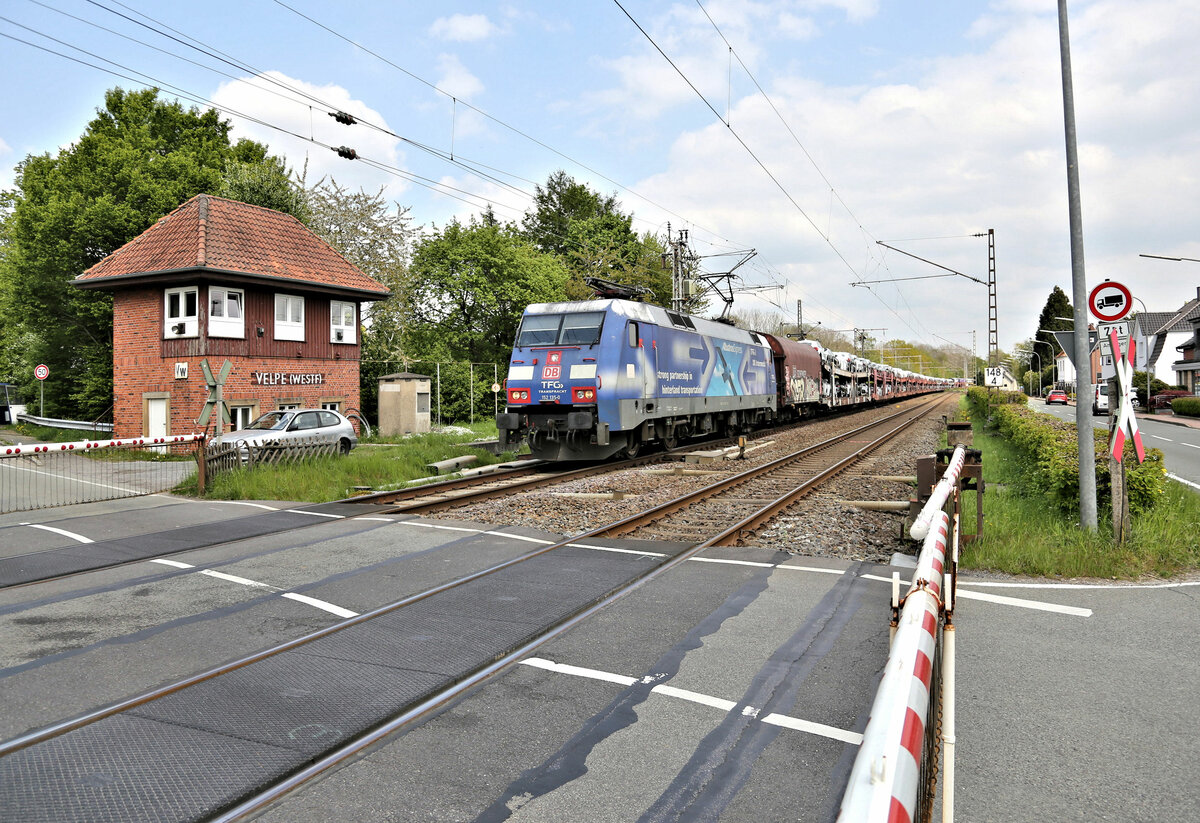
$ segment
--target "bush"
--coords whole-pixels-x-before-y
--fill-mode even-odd
[[[1077,509],[1079,504],[1079,467],[1076,429],[1074,425],[1009,402],[995,393],[974,387],[968,390],[968,408],[973,419],[984,421],[1011,441],[1028,460],[1028,478],[1031,494],[1041,495],[1065,512]],[[1165,472],[1162,451],[1147,448],[1145,463],[1138,464],[1132,454],[1133,444],[1126,445],[1126,482],[1132,512],[1145,512],[1155,507],[1165,491]],[[1108,468],[1108,439],[1105,431],[1097,430],[1094,434],[1097,500],[1111,499],[1111,483]]]
[[[1200,417],[1200,397],[1181,397],[1172,401],[1171,405],[1173,413],[1179,415]]]
[[[1173,401],[1181,397],[1188,397],[1193,396],[1185,390],[1169,389],[1153,395],[1153,408],[1157,410],[1171,408]]]

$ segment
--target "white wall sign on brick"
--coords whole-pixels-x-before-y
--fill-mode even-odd
[[[174,375],[175,379],[187,379],[188,375],[188,362],[176,362],[174,365]]]

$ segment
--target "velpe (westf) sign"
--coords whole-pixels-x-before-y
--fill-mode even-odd
[[[320,373],[291,373],[269,372],[250,372],[253,385],[270,386],[295,385],[322,385],[324,381],[324,375]]]

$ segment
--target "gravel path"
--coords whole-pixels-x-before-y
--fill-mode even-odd
[[[827,439],[846,427],[846,419],[812,421],[785,432],[774,433],[754,442],[774,442],[739,459],[698,466],[674,463],[616,472],[555,487],[553,492],[538,490],[456,509],[447,516],[498,525],[520,525],[572,536],[594,529],[811,444]],[[888,562],[895,551],[915,555],[919,546],[901,537],[902,514],[864,511],[840,501],[849,500],[907,501],[914,490],[909,484],[880,478],[915,475],[917,458],[936,452],[944,426],[940,413],[927,417],[844,475],[802,500],[754,541],[756,545],[800,555]],[[904,403],[855,413],[852,418],[864,424],[896,412]],[[610,500],[578,496],[621,491],[624,499]],[[678,467],[708,471],[702,475],[663,474]]]

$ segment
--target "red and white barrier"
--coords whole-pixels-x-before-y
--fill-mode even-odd
[[[44,454],[60,452],[81,451],[127,446],[153,446],[195,442],[204,438],[203,433],[153,438],[135,438],[100,441],[80,441],[61,443],[6,446],[0,453],[0,457],[15,457],[32,454]]]
[[[949,516],[940,509],[924,541],[913,582],[903,604],[898,627],[843,800],[838,820],[843,823],[874,823],[881,821],[908,823],[915,819],[920,780],[920,771],[935,660],[949,526]]]
[[[910,528],[910,536],[915,540],[924,540],[928,534],[930,526],[939,512],[943,509],[951,493],[957,485],[966,457],[966,448],[960,444],[955,450],[940,481],[935,487],[929,499]]]

